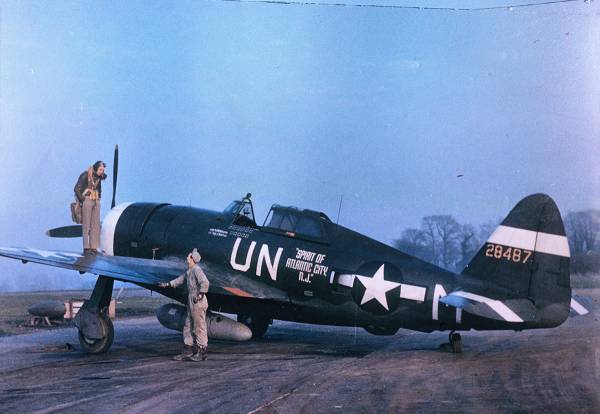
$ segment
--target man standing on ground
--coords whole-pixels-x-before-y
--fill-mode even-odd
[[[209,287],[209,281],[198,264],[202,258],[195,247],[192,252],[187,256],[187,260],[189,268],[186,272],[175,279],[165,283],[160,283],[158,287],[178,287],[186,283],[188,296],[187,301],[187,316],[183,331],[184,345],[183,352],[172,359],[179,361],[188,360],[196,362],[207,359],[207,344],[208,340],[207,333],[206,313],[208,306],[206,295]]]

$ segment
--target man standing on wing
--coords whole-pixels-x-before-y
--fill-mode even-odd
[[[207,356],[207,344],[208,340],[207,333],[206,313],[208,306],[206,295],[209,288],[209,282],[203,271],[198,264],[202,258],[195,247],[192,252],[187,256],[187,260],[189,268],[186,272],[175,279],[165,283],[160,283],[158,287],[179,287],[185,283],[188,295],[187,306],[187,316],[183,331],[184,344],[184,348],[182,353],[172,358],[177,361],[188,360],[196,362],[206,360]]]
[[[102,181],[106,179],[107,175],[105,174],[106,164],[101,161],[97,161],[80,175],[74,189],[75,194],[78,201],[82,206],[82,226],[84,255],[96,255],[100,242],[100,211],[102,188]]]

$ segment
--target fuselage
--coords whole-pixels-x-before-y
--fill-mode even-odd
[[[288,303],[257,300],[242,295],[209,295],[210,309],[231,313],[255,313],[275,319],[311,323],[364,327],[374,333],[392,333],[399,328],[427,331],[455,329],[488,329],[485,320],[440,303],[438,299],[468,281],[458,275],[435,266],[330,221],[325,215],[306,210],[288,210],[281,208],[282,214],[298,214],[297,220],[307,220],[307,235],[285,229],[285,225],[275,226],[257,226],[254,221],[242,220],[230,211],[211,211],[192,207],[153,203],[132,203],[117,206],[107,214],[102,227],[102,247],[106,254],[162,260],[181,259],[196,246],[201,253],[203,262],[217,264],[260,283],[277,287],[289,295]],[[183,301],[183,292],[176,292],[171,297]]]

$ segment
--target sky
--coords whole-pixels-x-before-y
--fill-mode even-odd
[[[98,158],[107,161],[109,178],[104,185],[102,216],[110,209],[113,148],[119,143],[120,155],[117,201],[157,201],[221,210],[232,200],[251,192],[259,222],[273,203],[323,211],[335,220],[341,224],[388,244],[407,227],[417,227],[422,216],[451,213],[460,221],[476,224],[501,218],[525,195],[542,192],[552,195],[562,212],[600,207],[600,2],[574,2],[483,11],[424,10],[351,5],[472,7],[518,5],[520,1],[345,1],[350,7],[227,1],[159,2],[39,2],[2,0],[0,6],[0,246],[21,246],[79,251],[81,240],[48,239],[43,233],[49,228],[70,224],[69,206],[77,176]],[[0,259],[0,291],[93,286],[93,277]]]

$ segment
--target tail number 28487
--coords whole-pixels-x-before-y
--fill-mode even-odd
[[[486,247],[485,255],[488,257],[492,257],[496,259],[504,259],[509,260],[513,262],[520,263],[526,263],[532,255],[532,251],[528,250],[519,249],[519,248],[508,247],[496,244],[488,243]]]

